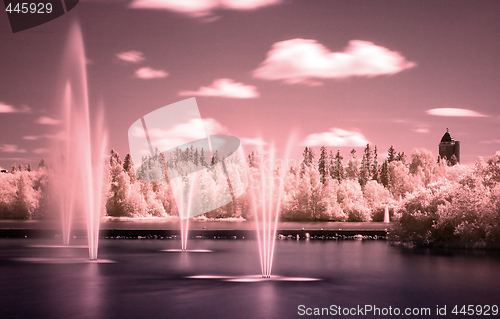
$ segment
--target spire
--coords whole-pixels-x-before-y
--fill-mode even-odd
[[[449,131],[448,127],[446,130],[446,132],[443,136],[441,140],[441,143],[450,143],[454,140],[453,139],[450,134]]]

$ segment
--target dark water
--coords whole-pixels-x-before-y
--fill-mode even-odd
[[[99,258],[117,261],[109,264],[71,263],[34,263],[19,258],[43,258],[38,260],[75,260],[88,256],[87,249],[65,249],[29,247],[36,244],[60,244],[54,240],[0,239],[0,318],[284,318],[307,317],[298,315],[298,306],[313,307],[329,307],[333,305],[344,307],[371,305],[383,308],[429,307],[434,318],[436,306],[447,307],[447,317],[463,317],[450,314],[455,305],[500,305],[500,258],[498,254],[424,251],[412,251],[390,246],[385,241],[277,241],[273,274],[285,276],[322,278],[320,282],[263,282],[243,283],[189,279],[184,277],[195,275],[223,275],[234,276],[259,274],[260,268],[256,242],[249,240],[193,240],[187,243],[189,249],[212,249],[213,253],[167,253],[159,250],[180,247],[180,240],[101,240]],[[72,244],[86,244],[83,240]],[[369,313],[365,318],[376,317]],[[348,316],[355,319],[362,316]]]

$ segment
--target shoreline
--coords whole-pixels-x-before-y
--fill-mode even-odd
[[[388,223],[366,222],[279,222],[276,233],[277,237],[281,239],[292,237],[303,239],[307,238],[318,239],[341,239],[359,235],[369,238],[385,238],[392,225]],[[100,238],[175,238],[180,237],[180,220],[146,220],[103,220],[100,225]],[[218,239],[256,239],[256,223],[249,221],[219,220],[215,221],[207,220],[194,220],[189,222],[189,238]],[[0,238],[55,238],[60,237],[62,233],[59,221],[51,220],[0,220]],[[81,220],[75,220],[71,232],[73,237],[82,238],[87,237],[85,222]]]

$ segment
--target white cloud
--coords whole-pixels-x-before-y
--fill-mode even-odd
[[[206,134],[211,135],[224,134],[228,132],[227,127],[226,127],[216,120],[211,118],[205,118],[207,119],[202,119],[204,129],[205,129]]]
[[[329,130],[331,131],[320,133],[316,133],[308,135],[302,143],[302,145],[309,146],[348,146],[357,147],[364,146],[369,143],[369,142],[362,133],[355,131],[350,131],[338,128],[333,128]]]
[[[275,43],[267,54],[266,60],[253,72],[254,77],[269,80],[282,80],[288,83],[309,83],[318,84],[318,82],[311,79],[343,78],[355,76],[373,77],[379,75],[392,75],[417,65],[416,63],[408,61],[399,53],[367,41],[351,40],[343,52],[332,52],[315,40],[297,38]]]
[[[422,124],[417,124],[415,128],[412,129],[414,132],[423,134],[431,132],[430,131],[428,125]]]
[[[19,148],[19,146],[15,144],[2,144],[4,145],[0,145],[0,150],[1,152],[12,153],[26,153],[26,150],[21,148]]]
[[[9,105],[3,102],[0,102],[0,113],[30,113],[31,111],[31,110],[28,106],[24,106],[24,105],[19,108],[17,108],[11,105]]]
[[[455,108],[436,108],[434,109],[430,109],[426,111],[427,114],[437,116],[458,117],[484,117],[488,116],[475,111],[467,109]]]
[[[259,138],[240,138],[240,139],[243,145],[244,144],[258,146],[262,146],[267,145],[267,141],[266,143],[262,138],[258,137]]]
[[[56,119],[46,116],[42,116],[35,120],[36,123],[46,125],[56,125],[60,123],[60,121]]]
[[[161,150],[166,150],[170,149],[172,145],[182,145],[200,139],[200,136],[223,134],[227,132],[227,128],[216,120],[211,118],[205,119],[192,119],[184,123],[177,124],[169,129],[165,129],[154,127],[152,128],[148,127],[148,134],[151,140],[154,141],[154,147],[157,147]],[[131,132],[132,136],[140,137],[144,136],[144,131],[142,127],[136,126]]]
[[[41,135],[31,135],[23,136],[23,139],[26,140],[38,140],[46,138],[48,139],[57,138],[57,135],[47,134],[43,134]]]
[[[479,142],[482,144],[500,144],[500,139],[492,139],[494,140],[489,140]]]
[[[232,10],[252,10],[271,5],[279,4],[282,0],[200,0],[181,0],[183,1],[175,0],[133,0],[129,7],[136,9],[150,9],[167,10],[185,14],[194,17],[202,17],[210,15],[215,10],[221,9]]]
[[[185,96],[213,96],[231,98],[255,98],[259,96],[259,94],[256,87],[233,81],[232,79],[222,78],[224,79],[215,79],[211,85],[207,87],[202,86],[198,90],[194,91],[180,91],[178,95]]]
[[[168,72],[166,72],[162,70],[156,70],[149,67],[143,67],[135,71],[136,78],[137,77],[143,79],[147,79],[164,78],[168,76]]]
[[[33,152],[37,154],[41,154],[48,153],[49,151],[48,149],[44,148],[36,148],[38,149],[34,149]]]
[[[127,62],[133,63],[137,63],[141,62],[145,60],[143,52],[131,50],[133,51],[129,51],[116,54],[117,57],[121,60]]]

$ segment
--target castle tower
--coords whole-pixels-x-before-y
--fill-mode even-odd
[[[452,159],[453,154],[454,155],[456,159],[456,163],[460,163],[460,143],[459,141],[455,141],[451,135],[450,134],[448,129],[448,127],[446,132],[443,136],[439,145],[439,155],[441,158],[445,158],[449,162],[447,163],[455,164],[455,163]]]

